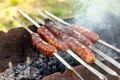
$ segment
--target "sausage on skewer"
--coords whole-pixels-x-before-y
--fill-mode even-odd
[[[46,27],[42,26],[37,29],[38,34],[42,35],[48,43],[49,43],[59,49],[63,51],[67,50],[68,48],[67,44],[63,42],[61,42],[61,41],[56,39],[55,37]]]
[[[34,46],[41,52],[46,56],[52,57],[53,55],[53,53],[57,53],[57,49],[54,47],[48,44],[44,41],[42,39],[37,33],[34,33],[31,35],[31,39]]]
[[[94,55],[92,52],[84,51],[87,50],[88,48],[86,47],[87,49],[83,49],[81,48],[81,51],[78,52],[81,52],[81,54],[78,53],[77,51],[76,53],[78,53],[79,56],[86,55],[87,60],[84,59],[84,57],[81,57],[84,61],[86,61],[87,63],[93,63],[93,61],[95,61],[95,56],[88,56],[88,54],[93,54]],[[24,17],[27,18],[29,21],[32,22],[36,27],[40,27],[40,25],[34,21],[33,19],[26,14],[22,11],[21,10],[18,10],[19,13],[21,13]],[[82,54],[83,53],[85,52],[86,54]],[[62,38],[64,35],[62,35]],[[80,48],[80,47],[77,47]],[[74,50],[74,51],[76,51]],[[89,59],[89,61],[88,60]],[[68,45],[69,45],[69,44]],[[82,45],[82,44],[81,45]],[[83,46],[84,46],[84,45]],[[82,55],[81,55],[82,54]],[[86,55],[87,54],[87,55]]]
[[[48,56],[53,56],[53,55],[59,59],[66,67],[74,72],[80,79],[81,80],[85,80],[71,67],[73,66],[71,66],[62,58],[57,54],[57,49],[53,46],[44,41],[37,33],[33,33],[31,30],[26,27],[22,27],[25,28],[31,35],[32,42],[35,47],[45,55]],[[23,22],[20,22],[17,18],[13,16],[13,17],[17,22],[18,20],[18,23],[22,25],[23,26],[25,26],[21,23]]]
[[[78,32],[82,32],[82,34],[83,34],[90,39],[92,40],[90,41],[97,42],[98,42],[116,51],[119,53],[120,53],[120,49],[104,41],[98,38],[100,37],[95,33],[90,31],[90,30],[83,28],[79,28],[79,26],[71,26],[72,28],[77,30]],[[46,14],[61,22],[68,26],[70,26],[70,24],[55,16],[47,11],[45,11]],[[45,16],[44,15],[44,17],[45,17]],[[76,28],[75,29],[75,27],[76,27]],[[92,36],[93,35],[95,36]]]
[[[74,37],[75,36],[82,36],[78,34],[80,33],[74,34],[76,33],[72,30],[71,29],[69,33],[73,36],[71,37],[66,36],[64,39],[65,42],[70,46],[71,46],[71,48],[77,52],[78,52],[82,51],[79,49],[82,48],[80,49],[84,49],[82,50],[87,52],[88,50],[88,53],[92,52],[91,51],[83,46],[84,45],[79,44],[79,40],[78,39],[80,38],[82,41],[82,37]],[[104,70],[110,74],[118,76],[118,74],[113,70],[108,67],[96,59],[95,64],[96,64],[100,67],[104,69],[102,70]],[[48,23],[45,25],[47,25],[51,22],[52,25],[51,26],[53,29],[54,26],[55,29],[54,30],[56,29],[57,31],[56,32],[62,31],[59,29],[61,28],[57,28],[55,27],[56,23],[55,25],[51,20],[46,20],[48,19],[44,20]],[[81,55],[86,53],[78,53],[79,55],[87,61],[91,60],[90,57],[88,57],[90,58],[86,57],[87,53],[86,55]],[[113,60],[110,59],[112,58],[109,58],[109,57],[105,55],[105,57],[107,57],[108,58],[115,63],[114,65],[117,63],[119,66],[119,63]],[[87,47],[91,47],[89,48],[93,47],[92,50],[94,48],[96,50],[92,44],[91,44]],[[67,30],[63,30],[63,31],[67,31],[65,32],[68,33],[66,32],[70,30],[68,29]],[[92,54],[87,54],[90,55],[89,56],[94,56]],[[83,40],[84,38],[86,36],[83,36]],[[47,27],[50,29],[50,27],[48,26]],[[119,68],[118,65],[117,67]],[[52,30],[51,28],[51,32]],[[54,31],[53,32],[56,33]],[[81,47],[79,48],[77,47]],[[100,52],[99,50],[98,52]],[[103,53],[102,55],[104,55]],[[88,40],[89,42],[89,39]],[[111,73],[112,72],[114,73]]]
[[[67,50],[67,52],[79,62],[92,72],[101,79],[106,80],[107,78],[102,74],[98,71],[89,65],[87,64],[76,55],[70,50]],[[37,27],[40,27],[38,23],[35,22],[35,21],[22,11],[20,10],[17,11],[20,13],[27,19],[31,22]],[[55,55],[55,54],[54,53],[54,55]],[[68,68],[69,68],[69,67],[68,66]]]
[[[78,52],[79,56],[81,56],[82,59],[88,63],[93,63],[95,59],[95,56],[93,60],[92,58],[94,57],[91,57],[95,55],[91,54],[88,53],[93,53],[91,51],[86,49],[86,47],[81,44],[78,44],[78,41],[77,41],[71,37],[67,37],[67,35],[63,36],[64,32],[59,31],[55,33],[59,34],[66,43],[60,41],[56,39],[54,35],[45,27],[44,26],[40,26],[37,31],[38,33],[44,37],[45,37],[45,38],[49,43],[58,48],[61,50],[65,51],[69,49],[68,48],[67,44],[69,44],[69,46],[73,46],[71,47],[75,50],[74,51]],[[83,51],[87,51],[85,53],[83,52],[83,53],[82,55],[80,49],[85,49]],[[55,29],[54,27],[53,30]],[[57,31],[56,29],[55,31]],[[64,38],[65,36],[65,40]],[[79,45],[79,49],[78,47]]]
[[[63,30],[56,28],[54,23],[50,20],[49,19],[45,19],[45,25],[52,33],[61,38],[76,52],[82,59],[88,63],[92,63],[95,62],[95,57],[91,50],[87,48],[87,47],[80,43],[75,39],[73,37],[69,37]]]
[[[62,28],[62,30],[66,32],[68,35],[73,37],[78,40],[78,41],[86,46],[92,45],[92,42],[87,38],[83,35],[76,31],[70,28]]]
[[[94,61],[90,61],[92,57],[89,56],[93,56],[93,54],[91,54],[83,53],[82,55],[80,49],[83,48],[81,49],[86,49],[84,46],[80,44],[78,44],[80,43],[71,37],[67,37],[63,40],[68,44],[69,44],[70,47],[71,45],[72,49],[73,47],[75,51],[79,53],[79,57],[80,55],[87,63],[91,63],[94,62],[95,59],[92,60]],[[53,45],[57,46],[58,47],[64,51],[68,49],[68,47],[65,43],[59,41],[53,36],[51,32],[50,32],[44,27],[39,27],[38,30],[37,30],[40,35],[41,33],[43,37],[44,36],[47,41]],[[91,53],[93,53],[89,51],[91,50],[87,51]],[[87,57],[88,55],[89,57],[89,58]],[[80,46],[79,48],[77,47]],[[84,50],[86,51],[88,50]]]
[[[70,24],[72,25],[69,25],[69,29],[70,28],[79,32],[84,35],[93,42],[97,42],[99,40],[99,36],[95,33],[91,31],[90,30],[83,27],[80,27],[74,24]]]
[[[116,61],[115,60],[108,56],[106,54],[99,50],[92,45],[87,46],[91,49],[96,52],[96,53],[103,57],[108,61],[117,67],[117,68],[120,68],[120,64]],[[46,27],[49,28],[52,31],[54,32],[53,34],[58,35],[59,36],[59,34],[55,33],[55,32],[59,32],[60,33],[60,32],[64,32],[63,36],[65,34],[65,31],[63,31],[63,30],[59,29],[57,27],[55,27],[56,26],[56,24],[55,25],[54,22],[48,19],[45,19]],[[66,33],[66,35],[68,34]],[[77,42],[77,40],[75,42]],[[62,39],[62,36],[61,36]],[[76,52],[76,53],[78,53]],[[53,30],[54,30],[54,31]],[[55,30],[56,30],[56,31]],[[75,43],[74,44],[75,44]],[[69,44],[68,45],[69,45]],[[83,51],[84,52],[84,51]],[[87,52],[87,51],[86,51]]]

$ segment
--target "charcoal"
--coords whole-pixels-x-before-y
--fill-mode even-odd
[[[79,80],[78,76],[73,72],[69,70],[67,70],[62,74],[58,72],[55,73],[50,75],[43,78],[42,80]],[[87,69],[83,66],[81,65],[82,66],[77,66],[73,68],[85,79],[83,80],[100,80],[100,79]],[[100,68],[94,64],[90,65],[92,66],[105,75],[108,79],[109,80],[120,80],[120,78],[119,78],[115,76],[110,75],[108,74]],[[106,61],[103,61],[103,63],[110,67],[118,73],[119,76],[120,74],[120,70],[118,68],[112,67],[114,66]],[[116,60],[118,61],[119,62],[120,62],[120,58]]]
[[[35,54],[39,51],[34,47],[33,46],[30,39],[30,34],[24,29],[20,27],[20,28],[15,29],[11,29],[6,33],[2,31],[0,31],[0,65],[1,63],[0,68],[0,72],[6,71],[4,70],[8,68],[8,62],[11,61],[13,65],[14,66],[15,66],[21,62],[24,62],[25,61],[27,56],[32,57],[30,58],[34,58],[38,56]],[[36,31],[36,27],[31,26],[30,28],[34,31]]]
[[[52,74],[56,72],[60,72],[63,73],[66,69],[66,68],[57,58],[53,57],[47,57],[41,54],[39,54],[38,57],[33,60],[32,60],[31,64],[27,64],[26,62],[22,63],[20,63],[15,67],[13,69],[13,75],[11,75],[11,71],[9,75],[12,77],[10,77],[7,75],[6,77],[5,76],[4,74],[5,79],[6,78],[21,79],[26,78],[32,79],[32,80],[36,79],[34,80],[39,79],[37,80],[41,79],[46,76]],[[68,64],[75,65],[73,66],[77,65],[77,63],[76,65],[77,61],[75,61],[72,57],[67,54],[64,54],[60,52],[59,53],[63,59],[64,59],[70,63]],[[5,73],[6,75],[6,72]]]

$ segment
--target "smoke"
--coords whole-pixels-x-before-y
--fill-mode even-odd
[[[101,29],[106,28],[106,27],[104,27],[106,25],[105,21],[106,23],[105,19],[106,20],[107,13],[110,13],[116,15],[120,15],[120,8],[119,3],[120,5],[120,0],[73,0],[70,2],[74,3],[73,6],[74,17],[79,17],[78,20],[75,21],[76,24],[79,24],[84,25],[92,30],[96,29],[88,26],[91,24],[96,23],[102,23],[103,27],[100,27]],[[88,18],[86,19],[85,20],[81,18],[83,17],[83,16]],[[107,23],[107,27],[107,28],[110,27]]]
[[[120,47],[120,36],[119,38],[120,30],[120,5],[119,7],[120,3],[120,0],[71,0],[72,4],[73,12],[74,15],[73,15],[76,19],[74,21],[75,24],[85,27],[99,34],[100,38],[113,45],[118,47],[119,49]],[[109,50],[111,49],[106,49],[105,52],[110,52],[114,53],[114,51]],[[107,53],[111,56],[117,55],[115,54],[113,54],[109,53],[111,54]]]

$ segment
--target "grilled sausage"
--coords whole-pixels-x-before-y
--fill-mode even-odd
[[[63,39],[68,45],[70,47],[82,58],[85,62],[89,63],[93,63],[95,61],[95,57],[91,50],[90,50],[85,46],[77,41],[77,40],[72,37],[70,37],[62,30],[56,27],[54,26],[56,26],[53,22],[49,20],[45,20],[45,26],[55,35]],[[62,33],[63,32],[65,33]]]
[[[79,42],[83,43],[83,44],[88,46],[88,45],[91,45],[93,43],[83,35],[81,33],[77,33],[77,31],[75,31],[69,28],[65,28],[62,30],[57,28],[56,25],[51,21],[49,19],[45,19],[45,23],[49,23],[49,24],[45,24],[46,27],[54,34],[60,37],[60,38],[64,39],[67,36],[67,34],[70,36],[75,37],[76,39],[79,40]],[[68,33],[66,34],[66,33]],[[64,30],[64,31],[63,31]]]
[[[95,33],[83,27],[80,27],[76,25],[72,24],[68,27],[79,32],[84,35],[93,42],[97,42],[99,38],[99,36]]]
[[[72,49],[74,51],[86,62],[90,64],[91,63],[95,62],[95,57],[91,50],[87,48],[87,47],[80,43],[75,39],[73,37],[69,37],[69,36],[64,39],[64,40]]]
[[[57,49],[44,41],[42,39],[37,33],[33,33],[31,36],[31,39],[33,44],[39,51],[43,53],[43,55],[51,57],[53,56],[53,53],[57,53]]]
[[[38,34],[42,35],[48,43],[49,43],[59,49],[63,51],[67,50],[68,48],[67,44],[63,42],[61,42],[61,41],[56,39],[55,37],[46,27],[42,26],[37,29]]]
[[[63,31],[62,30],[57,28],[55,24],[49,19],[45,19],[45,27],[49,29],[53,34],[63,39],[68,35]]]
[[[87,46],[92,45],[92,42],[90,40],[80,33],[76,31],[69,28],[63,28],[63,29],[69,36],[73,37],[79,41],[81,43]]]

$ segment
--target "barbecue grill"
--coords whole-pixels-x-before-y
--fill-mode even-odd
[[[63,67],[63,63],[62,65],[56,58],[53,58],[53,60],[56,60],[56,62],[50,61],[48,60],[52,60],[51,58],[45,57],[41,55],[37,55],[33,53],[39,53],[32,45],[29,39],[30,39],[28,32],[27,33],[24,29],[20,28],[21,29],[15,29],[11,31],[11,29],[7,34],[3,32],[0,33],[3,35],[2,39],[0,39],[4,41],[0,44],[5,47],[1,47],[6,49],[6,45],[8,48],[7,52],[9,50],[11,50],[11,53],[15,53],[14,54],[16,56],[12,57],[9,56],[10,54],[3,55],[6,57],[4,58],[8,58],[8,61],[12,61],[13,63],[20,59],[24,61],[25,59],[26,58],[22,56],[26,56],[37,57],[36,61],[35,59],[30,63],[30,67],[37,67],[39,69],[37,66],[38,66],[38,65],[37,62],[41,64],[39,59],[41,59],[39,58],[43,59],[47,60],[42,62],[42,63],[45,62],[48,66],[46,67],[50,66],[48,64],[48,62],[53,62],[55,67],[56,68],[51,68],[50,67],[51,71],[46,72],[42,74],[42,73],[39,73],[43,75],[39,75],[42,77],[39,77],[44,79],[42,80],[48,80],[53,78],[50,76],[54,76],[56,75],[53,80],[56,80],[60,75],[61,77],[59,79],[61,78],[61,80],[64,78],[68,80],[72,80],[71,76],[74,78],[72,79],[79,80],[79,78],[70,71],[68,69],[65,73],[64,70],[65,72],[65,67]],[[89,71],[88,71],[82,66],[77,66],[79,67],[75,67],[75,70],[86,80],[90,79],[91,80],[99,80],[99,78],[94,75],[94,74]],[[107,76],[108,80],[114,80],[112,79],[118,80],[116,79],[120,80],[118,79],[120,78],[112,75],[109,75],[104,71],[100,68],[94,64],[91,65],[95,67],[95,69],[96,69],[102,73],[106,76]],[[66,61],[69,61],[72,66],[75,66],[79,64],[78,62],[68,55],[62,54],[61,55],[61,51],[59,55],[64,56],[62,57],[66,59]],[[120,70],[113,65],[112,65],[108,62],[106,61],[105,63],[114,70],[118,73],[119,76],[120,74]],[[51,74],[55,72],[58,72],[56,71],[64,72],[63,74],[57,73],[47,77],[43,78],[44,76]],[[101,47],[107,48],[106,47],[98,43],[94,45],[96,46],[102,51]],[[118,58],[117,60],[119,61],[119,55],[115,55],[114,58],[114,59]],[[35,25],[34,27],[32,26],[33,27],[29,26],[31,27],[33,31],[36,31]],[[102,60],[104,60],[104,59],[98,56],[96,57]],[[11,34],[9,38],[7,39],[7,38],[9,34]],[[3,52],[3,54],[6,53],[6,52],[1,49]],[[19,51],[21,53],[17,54],[15,54]],[[27,65],[27,63],[22,64],[25,65]],[[45,64],[43,68],[44,70],[45,68]],[[21,33],[21,34],[17,32],[20,31]],[[16,57],[18,58],[18,59],[13,58]],[[59,66],[57,69],[56,66]],[[40,64],[39,66],[40,68],[41,66]],[[59,63],[59,64],[57,63],[58,61]],[[6,38],[7,40],[5,41]],[[11,38],[11,43],[10,41]],[[15,49],[13,48],[16,47]],[[20,58],[17,57],[22,57]],[[5,65],[7,68],[6,64]],[[88,77],[85,76],[87,75]],[[113,50],[112,52],[114,52]],[[114,54],[116,54],[115,52]],[[112,55],[111,57],[113,57]],[[78,71],[79,69],[79,73]],[[19,34],[16,34],[17,33]],[[12,47],[9,47],[10,46]],[[12,56],[13,54],[11,55]]]

